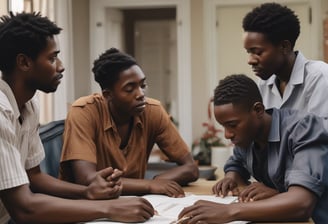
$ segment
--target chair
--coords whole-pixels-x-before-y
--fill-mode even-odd
[[[59,120],[57,121],[53,121],[40,127],[39,133],[45,152],[45,159],[41,162],[40,166],[42,171],[56,178],[58,178],[61,153],[63,143],[62,136],[64,130],[64,126],[65,120]]]

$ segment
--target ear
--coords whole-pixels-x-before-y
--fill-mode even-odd
[[[104,89],[102,92],[103,96],[108,100],[111,100],[112,98],[112,94],[111,90],[107,89]]]
[[[286,40],[282,40],[284,41],[281,41],[281,47],[282,51],[285,55],[290,53],[290,52],[292,49],[290,41]]]
[[[258,117],[262,117],[265,111],[265,108],[262,102],[258,102],[254,103],[253,107],[253,111],[255,112]]]
[[[33,63],[33,62],[30,57],[29,57],[24,54],[18,54],[16,57],[16,62],[17,68],[23,71],[28,71],[31,67]]]

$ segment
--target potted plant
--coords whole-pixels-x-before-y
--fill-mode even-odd
[[[226,144],[224,143],[219,135],[222,131],[222,130],[215,127],[214,121],[212,115],[212,111],[213,97],[211,97],[208,103],[208,121],[201,124],[204,128],[205,126],[205,130],[204,132],[200,138],[195,140],[192,145],[192,151],[194,158],[198,163],[200,165],[211,165],[212,148],[222,146],[226,147]]]

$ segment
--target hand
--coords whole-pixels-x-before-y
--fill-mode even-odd
[[[238,185],[236,181],[229,177],[226,177],[216,183],[212,188],[212,192],[217,195],[221,197],[224,197],[228,195],[238,196],[242,188],[243,187],[238,187]]]
[[[102,170],[98,171],[95,177],[92,182],[88,185],[86,193],[86,198],[89,199],[110,199],[117,198],[121,195],[122,189],[122,184],[120,178],[122,175],[122,171],[109,167]]]
[[[264,184],[257,182],[253,182],[255,183],[252,183],[248,186],[243,189],[243,190],[239,195],[239,202],[244,202],[255,201],[268,198],[280,193],[276,190],[266,186]]]
[[[224,223],[232,221],[234,221],[227,215],[230,214],[228,210],[229,209],[228,205],[226,205],[209,201],[201,200],[200,200],[196,202],[192,206],[186,207],[180,213],[178,218],[186,217],[190,217],[187,221],[183,222],[187,224],[210,223]]]
[[[154,209],[150,203],[146,199],[138,197],[130,197],[128,198],[121,198],[113,200],[109,200],[108,202],[110,206],[109,209],[108,214],[109,214],[108,218],[115,221],[124,222],[144,222],[149,219],[154,215]]]
[[[184,197],[185,195],[183,190],[181,186],[177,183],[175,181],[163,179],[154,179],[150,181],[149,186],[150,193],[155,194],[164,194],[170,197]]]

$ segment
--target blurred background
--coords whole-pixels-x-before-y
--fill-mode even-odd
[[[94,80],[91,71],[93,61],[101,53],[111,47],[116,47],[130,54],[136,58],[146,75],[149,86],[147,95],[160,100],[175,121],[181,134],[190,147],[192,141],[203,133],[202,123],[207,121],[207,107],[208,101],[219,79],[234,73],[244,73],[256,79],[247,63],[247,55],[242,45],[242,17],[255,6],[268,1],[258,0],[108,0],[0,0],[0,15],[6,15],[10,11],[39,11],[57,23],[63,30],[59,37],[60,48],[61,52],[59,56],[65,65],[64,79],[56,93],[50,94],[37,93],[41,103],[41,124],[55,120],[64,119],[71,103],[79,97],[101,91]],[[286,5],[295,11],[301,21],[301,33],[296,44],[295,50],[301,50],[307,58],[328,61],[328,0],[276,0],[276,2]]]

